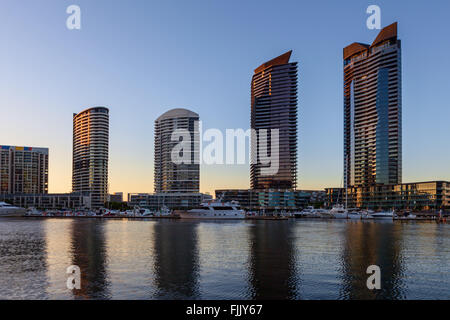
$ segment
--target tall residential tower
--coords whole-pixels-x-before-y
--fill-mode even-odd
[[[72,185],[73,192],[90,192],[92,208],[101,208],[107,200],[108,194],[108,167],[109,145],[109,110],[104,107],[94,107],[73,115],[73,168]]]
[[[401,42],[397,37],[397,22],[382,29],[371,45],[359,43],[354,43],[344,48],[343,52],[344,72],[344,178],[345,186],[369,186],[379,184],[400,184],[402,180],[402,136],[401,49]]]
[[[280,56],[269,61],[254,70],[251,86],[251,128],[255,130],[258,138],[258,143],[252,143],[252,154],[258,156],[258,160],[251,163],[251,189],[296,189],[297,171],[297,62],[289,62],[292,50]],[[271,137],[271,129],[279,129],[279,141],[272,141],[269,137],[267,154],[269,154],[273,144],[277,142],[279,151],[278,170],[276,174],[265,175],[260,169],[271,166],[263,164],[258,155],[267,153],[261,142],[261,129],[267,129],[267,136]]]
[[[199,193],[199,178],[200,174],[199,163],[199,151],[196,145],[198,129],[199,114],[186,109],[179,108],[168,111],[155,120],[155,126],[154,181],[155,189],[155,193]],[[189,152],[190,163],[184,163],[178,164],[173,161],[172,156],[172,152],[179,141],[172,141],[172,133],[178,130],[180,130],[190,134],[190,149],[186,152]]]
[[[48,194],[48,162],[49,152],[48,148],[23,147],[15,146],[0,146],[0,194]]]

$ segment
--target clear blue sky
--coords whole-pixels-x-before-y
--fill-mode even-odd
[[[380,5],[382,12],[382,27],[398,20],[403,49],[403,177],[404,182],[440,179],[450,180],[450,38],[450,1],[335,1],[191,0],[187,1],[25,0],[3,0],[0,5],[0,36],[4,43],[1,50],[0,103],[1,114],[0,144],[50,147],[50,192],[67,192],[71,190],[72,114],[90,106],[105,105],[111,110],[110,159],[110,191],[153,192],[153,122],[161,114],[173,107],[185,107],[199,113],[205,128],[248,128],[250,120],[250,82],[253,69],[273,57],[292,49],[293,59],[299,63],[299,189],[314,189],[340,185],[342,178],[343,113],[342,74],[342,48],[353,42],[371,43],[379,31],[366,29],[366,8],[372,4]],[[249,187],[248,165],[228,166],[201,167],[201,190],[212,192],[215,188]],[[82,12],[82,29],[71,31],[66,28],[66,8],[72,4],[80,5]]]

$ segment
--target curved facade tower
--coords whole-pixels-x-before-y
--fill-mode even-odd
[[[344,71],[344,180],[345,186],[369,186],[379,184],[400,184],[402,180],[402,136],[401,53],[401,42],[397,37],[397,22],[383,29],[371,45],[358,43],[354,43],[343,49]]]
[[[199,162],[199,152],[196,141],[199,141],[197,134],[199,131],[198,125],[199,115],[187,109],[177,108],[169,111],[160,116],[155,122],[155,130],[154,177],[155,193],[199,193],[199,179],[200,175]],[[180,130],[190,134],[190,148],[188,148],[190,162],[177,164],[172,160],[172,151],[179,141],[172,141],[172,133],[176,130]]]
[[[108,167],[109,145],[109,110],[104,107],[94,107],[73,115],[73,167],[72,186],[73,192],[82,192],[89,191],[91,195],[91,208],[102,208],[107,200],[108,190]]]
[[[254,71],[251,87],[251,128],[255,130],[258,140],[252,143],[251,150],[254,158],[258,154],[258,161],[251,163],[251,189],[296,189],[297,173],[297,62],[289,62],[292,50],[263,64]],[[278,143],[279,156],[278,163],[278,173],[269,175],[264,175],[261,170],[264,167],[270,167],[262,162],[259,156],[262,152],[267,155],[271,149],[273,143]],[[270,138],[271,129],[279,129],[279,141],[272,141],[268,138],[267,151],[261,143],[260,130],[267,129],[267,134]]]

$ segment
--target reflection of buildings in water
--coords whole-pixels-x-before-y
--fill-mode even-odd
[[[72,290],[74,297],[84,299],[104,299],[110,296],[107,277],[107,263],[106,244],[104,231],[105,223],[102,221],[87,219],[74,219],[72,226],[72,241],[71,246],[72,264],[80,267],[81,277],[81,289],[76,289]]]
[[[341,262],[343,286],[341,290],[340,297],[346,299],[399,299],[404,298],[403,285],[403,269],[401,251],[400,226],[391,222],[347,222],[345,232],[345,247],[343,248]],[[366,274],[367,268],[371,265],[376,265],[380,267],[381,273],[381,290],[369,290],[367,287],[367,280],[371,274]]]
[[[155,238],[155,244],[154,248],[155,256],[155,262],[154,266],[155,274],[155,284],[157,288],[157,298],[164,299],[190,299],[199,298],[199,285],[198,281],[199,273],[199,266],[197,228],[197,223],[180,221],[175,222],[171,221],[161,221],[154,226]]]
[[[49,285],[47,291],[49,294],[49,299],[66,299],[72,297],[72,293],[67,289],[66,281],[67,283],[68,276],[66,272],[67,267],[72,264],[71,253],[70,251],[72,234],[71,234],[73,219],[45,219],[46,235],[46,241],[47,245],[46,249],[47,253],[47,276],[49,281]]]
[[[44,221],[26,221],[19,219],[3,220],[0,226],[0,299],[46,299],[48,283],[47,274],[47,250],[46,235]]]
[[[249,280],[253,290],[251,299],[296,299],[296,293],[295,264],[292,224],[287,221],[261,221],[251,228],[251,234],[250,238],[251,244],[250,273]]]

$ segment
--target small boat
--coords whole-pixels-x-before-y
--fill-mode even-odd
[[[413,220],[417,218],[417,216],[411,213],[407,214],[409,215],[405,215],[397,218],[400,220]]]
[[[348,189],[347,180],[346,183],[344,187],[345,191],[345,207],[343,203],[339,203],[339,193],[338,196],[336,204],[332,208],[324,217],[328,218],[339,219],[348,219],[348,212],[347,208],[348,200]],[[343,176],[343,181],[344,179],[344,174]]]
[[[26,213],[27,216],[42,216],[42,212],[33,207],[30,208],[29,207]]]
[[[132,214],[128,215],[131,216],[140,217],[144,217],[153,216],[154,214],[153,212],[146,208],[135,207]]]
[[[140,214],[143,217],[154,216],[154,212],[153,212],[148,209],[141,209]]]
[[[117,213],[113,211],[108,211],[102,214],[101,215],[101,216],[106,217],[113,217],[117,216]]]
[[[293,217],[293,213],[291,212],[285,211],[287,210],[282,210],[280,213],[276,214],[277,216],[284,217],[288,218]]]
[[[373,219],[372,214],[375,212],[371,210],[362,210],[361,212],[360,210],[361,219]]]
[[[330,210],[324,209],[315,209],[315,212],[318,217],[329,217],[329,214]]]

